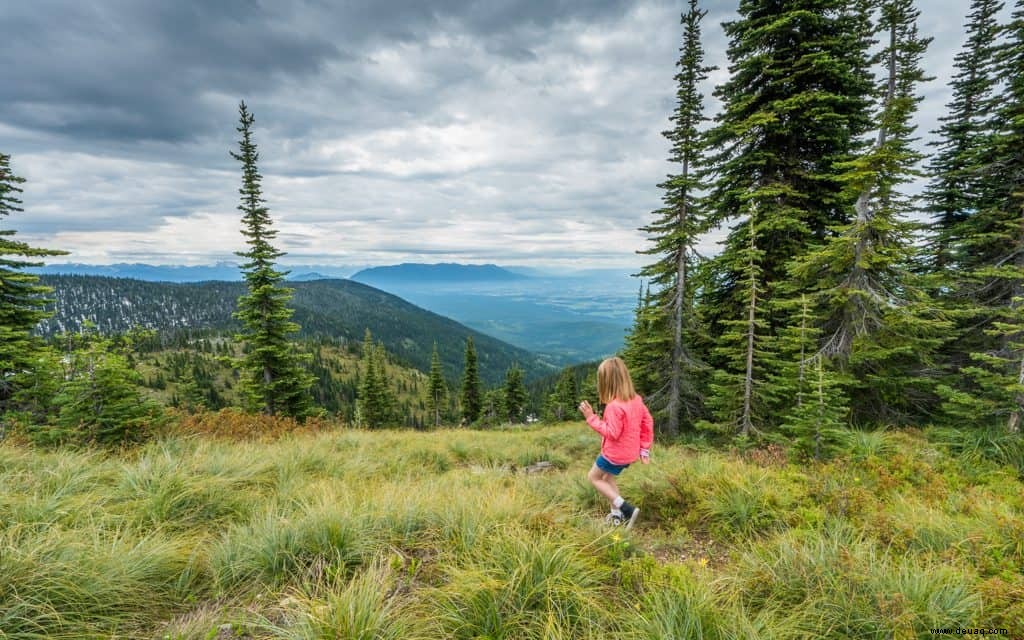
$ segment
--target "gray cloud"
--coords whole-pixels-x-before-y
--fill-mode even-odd
[[[448,2],[202,1],[157,2],[44,0],[0,6],[0,58],[18,62],[0,67],[0,148],[13,155],[14,170],[29,180],[24,197],[26,212],[10,222],[27,239],[73,251],[73,260],[104,262],[122,259],[200,262],[228,259],[241,246],[237,218],[237,168],[226,152],[234,146],[237,100],[244,97],[254,111],[266,195],[290,259],[313,255],[351,265],[438,256],[452,260],[638,266],[644,237],[637,230],[661,201],[656,185],[668,171],[666,141],[661,137],[673,105],[682,1],[454,0]],[[938,79],[926,88],[918,132],[927,138],[950,95],[945,85],[962,36],[963,0],[931,0],[923,7],[922,32],[936,36],[925,65]],[[709,61],[721,67],[704,89],[709,113],[718,107],[711,88],[726,77],[725,39],[718,23],[731,15],[735,1],[713,0],[704,27]],[[721,231],[704,244],[709,253]]]

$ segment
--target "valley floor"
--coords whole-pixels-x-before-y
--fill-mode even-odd
[[[345,430],[287,436],[270,443],[232,442],[205,437],[168,436],[122,455],[85,451],[41,451],[10,443],[0,446],[0,638],[349,638],[414,640],[420,638],[928,638],[932,629],[1007,629],[1007,637],[1024,638],[1024,487],[1013,469],[975,458],[954,457],[920,433],[865,433],[845,456],[825,464],[790,464],[778,451],[722,452],[687,446],[655,447],[653,464],[628,468],[619,486],[643,511],[632,533],[603,527],[604,506],[584,478],[599,444],[583,423],[493,431],[371,432]],[[541,460],[553,463],[554,470],[528,474],[526,467]]]

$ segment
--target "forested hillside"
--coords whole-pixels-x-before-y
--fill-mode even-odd
[[[487,384],[499,383],[512,363],[518,363],[530,380],[555,370],[536,355],[475,331],[446,318],[419,308],[397,297],[347,279],[289,283],[294,290],[294,320],[301,325],[301,337],[326,337],[353,342],[361,340],[366,327],[396,357],[422,371],[429,370],[432,342],[436,341],[446,377],[455,380],[461,372],[465,338],[472,335],[478,352],[481,378]],[[53,288],[52,316],[38,325],[37,332],[47,337],[66,331],[78,331],[86,321],[93,323],[103,333],[124,332],[136,326],[160,330],[198,329],[233,330],[239,326],[232,317],[237,299],[246,290],[243,282],[157,283],[127,279],[86,276],[42,276],[43,283]]]
[[[164,405],[180,408],[190,412],[242,406],[238,372],[231,367],[226,358],[240,355],[239,346],[225,337],[213,335],[187,337],[181,333],[172,337],[162,336],[135,337],[133,360],[146,396]],[[308,369],[314,380],[310,392],[314,406],[348,424],[355,422],[360,385],[366,373],[365,345],[316,338],[300,341],[295,346],[298,351],[309,356]],[[405,366],[386,354],[382,359],[384,372],[392,398],[391,408],[394,424],[419,428],[426,424],[427,398],[427,373]],[[451,414],[455,408],[446,408],[445,415]]]

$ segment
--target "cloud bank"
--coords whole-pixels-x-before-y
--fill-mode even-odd
[[[455,261],[547,266],[636,268],[645,260],[634,252],[646,246],[640,228],[660,202],[657,184],[669,170],[667,142],[661,136],[673,107],[682,2],[568,1],[327,2],[319,0],[175,2],[41,0],[0,7],[0,56],[11,63],[0,68],[0,150],[12,154],[14,171],[26,178],[23,212],[8,221],[24,240],[73,252],[69,259],[82,262],[214,263],[243,248],[236,208],[239,171],[227,153],[235,146],[238,100],[244,98],[254,113],[266,197],[279,230],[278,243],[292,263],[387,264],[405,261]],[[936,38],[924,63],[935,79],[926,89],[918,126],[926,142],[950,96],[946,85],[963,37],[962,0],[931,0],[923,5],[922,32]],[[709,63],[720,66],[705,88],[709,113],[713,113],[712,86],[725,78],[725,39],[719,23],[733,14],[735,0],[713,0],[703,28]],[[704,250],[713,253],[721,231],[706,240]]]

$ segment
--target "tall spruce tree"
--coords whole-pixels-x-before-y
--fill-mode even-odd
[[[1001,277],[998,272],[992,272],[991,268],[1013,263],[1016,258],[1012,242],[1007,242],[1007,228],[1012,228],[1019,215],[1019,192],[1021,188],[1021,165],[1024,161],[1018,145],[1022,141],[1020,117],[1021,102],[1024,91],[1024,44],[1021,24],[1024,19],[1024,8],[1018,0],[1010,22],[1001,29],[1008,39],[1001,44],[997,53],[997,75],[1007,80],[994,101],[999,106],[993,118],[995,131],[982,173],[988,178],[984,207],[965,221],[964,253],[970,255],[971,263],[964,266],[964,270],[975,274],[971,298],[980,305],[999,310],[1007,306],[1016,294],[1013,280]]]
[[[778,424],[782,416],[771,413],[764,374],[772,365],[771,345],[778,330],[791,324],[792,305],[782,303],[796,294],[789,281],[788,264],[824,242],[833,233],[832,226],[848,222],[852,198],[836,165],[851,160],[863,147],[862,139],[870,124],[870,97],[872,82],[869,51],[872,43],[869,19],[871,0],[741,0],[738,19],[722,24],[729,39],[730,79],[715,90],[724,105],[708,135],[709,161],[714,179],[707,201],[711,223],[733,223],[721,253],[700,267],[698,300],[701,317],[713,339],[708,360],[715,368],[707,404],[716,426],[737,426],[742,434]]]
[[[947,113],[940,117],[939,140],[932,144],[938,149],[928,166],[932,179],[926,193],[928,207],[934,216],[934,241],[933,258],[938,269],[947,271],[944,277],[956,277],[962,268],[970,268],[973,254],[964,250],[965,221],[989,200],[988,186],[995,177],[985,170],[996,124],[990,115],[995,111],[993,101],[999,80],[996,64],[1000,27],[997,18],[1004,5],[1001,0],[972,0],[965,27],[967,39],[962,49],[954,58],[955,70],[951,83],[952,99],[946,106]]]
[[[650,288],[641,281],[638,292],[636,305],[633,311],[633,324],[625,337],[622,357],[629,367],[637,392],[644,396],[646,401],[654,413],[658,413],[666,387],[664,372],[670,353],[671,346],[665,309],[656,305],[652,299]]]
[[[964,388],[961,368],[972,364],[971,353],[992,347],[993,338],[985,332],[991,316],[985,311],[993,300],[1007,302],[1006,292],[999,282],[976,280],[973,272],[1001,255],[999,249],[989,246],[986,230],[973,217],[991,210],[1001,177],[998,170],[993,171],[994,136],[999,127],[996,90],[999,85],[998,55],[1000,27],[997,18],[1004,5],[1000,0],[972,0],[966,24],[967,41],[955,59],[955,73],[951,82],[953,98],[947,105],[948,114],[941,119],[943,125],[938,131],[937,151],[930,164],[932,179],[926,193],[929,211],[933,214],[930,255],[939,301],[957,322],[955,338],[942,347],[940,357],[949,372],[948,385]]]
[[[443,375],[443,371],[436,343],[435,341],[433,348],[427,393],[428,393],[428,400],[427,404],[433,426],[440,426],[447,395],[447,386]]]
[[[761,240],[756,236],[758,225],[756,205],[752,203],[749,215],[749,224],[745,226],[747,245],[745,251],[732,253],[727,257],[737,262],[724,264],[733,272],[741,275],[743,287],[739,289],[746,301],[745,318],[725,320],[714,353],[723,363],[713,374],[709,387],[708,408],[712,411],[713,421],[701,421],[700,426],[731,432],[738,430],[740,435],[747,436],[759,430],[754,423],[764,419],[763,408],[765,404],[763,362],[766,325],[762,312],[760,283],[762,274],[761,267],[764,252],[760,247]]]
[[[579,390],[575,372],[572,367],[566,367],[560,374],[557,380],[553,391],[547,397],[544,408],[544,416],[546,420],[559,421],[567,420],[573,415],[579,400]]]
[[[38,277],[23,270],[28,267],[41,266],[37,258],[62,255],[67,252],[30,247],[27,243],[13,240],[16,230],[0,227],[0,415],[9,407],[9,402],[17,389],[17,378],[30,367],[40,346],[30,333],[38,322],[49,315],[43,310],[48,301],[44,296],[53,290],[38,284]],[[0,153],[0,225],[4,224],[12,213],[23,212],[18,195],[25,180],[12,172],[9,155]]]
[[[513,364],[507,371],[503,392],[503,406],[506,419],[514,423],[523,422],[527,399],[527,394],[523,378],[523,371],[517,364]]]
[[[851,160],[862,146],[861,137],[870,127],[871,74],[869,68],[870,33],[867,18],[870,0],[741,0],[738,19],[723,24],[729,43],[730,79],[716,89],[715,95],[723,101],[723,108],[709,134],[714,183],[708,198],[714,223],[738,221],[727,238],[723,252],[708,266],[715,271],[701,297],[712,335],[719,335],[724,323],[747,315],[749,287],[747,261],[736,257],[748,251],[750,218],[742,219],[752,208],[758,210],[756,234],[760,251],[757,287],[769,333],[789,323],[783,312],[773,307],[777,285],[787,279],[786,265],[831,235],[831,226],[848,222],[851,200],[836,164]]]
[[[973,365],[960,370],[968,382],[965,389],[945,388],[947,411],[955,418],[969,417],[970,422],[1002,422],[1007,430],[1019,433],[1024,412],[1024,154],[1020,153],[1024,146],[1024,0],[1017,0],[1011,20],[1005,29],[1008,40],[998,53],[999,72],[1007,81],[998,101],[997,120],[999,124],[992,148],[991,162],[986,171],[999,175],[999,180],[993,191],[991,204],[967,219],[972,233],[965,242],[966,247],[977,250],[985,260],[969,273],[987,321],[985,333],[988,340],[984,347],[971,354]]]
[[[686,406],[692,418],[700,404],[698,388],[694,383],[702,364],[684,336],[693,329],[693,285],[690,275],[698,258],[695,246],[707,228],[706,217],[700,207],[697,194],[707,188],[702,179],[704,172],[704,140],[699,127],[704,120],[700,85],[716,67],[705,66],[700,24],[707,12],[698,8],[698,0],[690,0],[688,12],[682,14],[681,22],[684,27],[683,44],[676,77],[676,108],[671,118],[674,128],[662,133],[672,144],[669,160],[679,168],[657,187],[663,190],[663,207],[654,212],[655,221],[641,229],[648,234],[654,246],[640,253],[658,256],[658,260],[642,269],[639,276],[649,278],[656,290],[652,306],[648,303],[638,310],[636,327],[639,331],[645,323],[651,326],[639,336],[645,358],[630,358],[631,369],[636,373],[640,370],[640,379],[654,378],[657,392],[667,386],[665,435],[674,436],[679,434],[681,414]],[[664,357],[649,357],[660,352]]]
[[[293,291],[281,285],[288,272],[277,271],[273,264],[284,254],[270,244],[277,234],[261,191],[262,177],[257,168],[259,155],[250,130],[255,120],[243,101],[239,106],[239,153],[231,152],[231,156],[242,165],[242,182],[239,209],[242,213],[242,231],[249,249],[235,254],[247,260],[241,267],[248,290],[247,294],[239,297],[236,317],[243,322],[243,329],[238,338],[246,344],[246,352],[239,364],[244,373],[242,391],[250,406],[270,415],[279,414],[301,417],[309,412],[311,404],[310,390],[315,378],[307,373],[289,338],[299,330],[299,325],[289,320],[294,312],[287,306]]]
[[[388,382],[385,352],[383,345],[374,342],[370,330],[366,329],[362,346],[361,379],[357,394],[357,422],[359,426],[374,429],[392,425],[398,421],[397,408],[397,401]]]
[[[483,404],[483,400],[478,370],[477,357],[472,337],[468,336],[466,342],[464,367],[461,392],[462,413],[465,423],[471,424],[480,418]]]
[[[880,103],[876,136],[872,147],[856,159],[837,165],[846,171],[844,180],[851,195],[856,197],[851,224],[837,227],[837,234],[817,249],[801,257],[791,269],[802,289],[812,291],[823,320],[823,354],[837,357],[837,365],[851,373],[855,381],[849,392],[858,418],[866,421],[903,420],[925,411],[934,381],[922,373],[933,368],[930,357],[949,329],[949,323],[931,313],[930,299],[914,284],[913,268],[919,253],[913,242],[914,225],[907,218],[916,209],[914,199],[901,193],[901,187],[922,174],[917,167],[923,156],[913,148],[915,128],[913,117],[922,98],[918,94],[920,84],[926,80],[919,62],[931,39],[920,38],[916,24],[919,13],[911,0],[886,0],[881,7],[879,29],[886,34],[886,45],[880,57],[887,70],[876,93]]]
[[[367,327],[364,332],[364,339],[362,343],[360,352],[362,356],[359,369],[357,373],[357,388],[355,413],[354,417],[356,426],[361,427],[366,427],[368,423],[368,415],[372,416],[374,410],[371,398],[375,392],[377,381],[376,365],[373,355],[373,341],[371,331]]]

